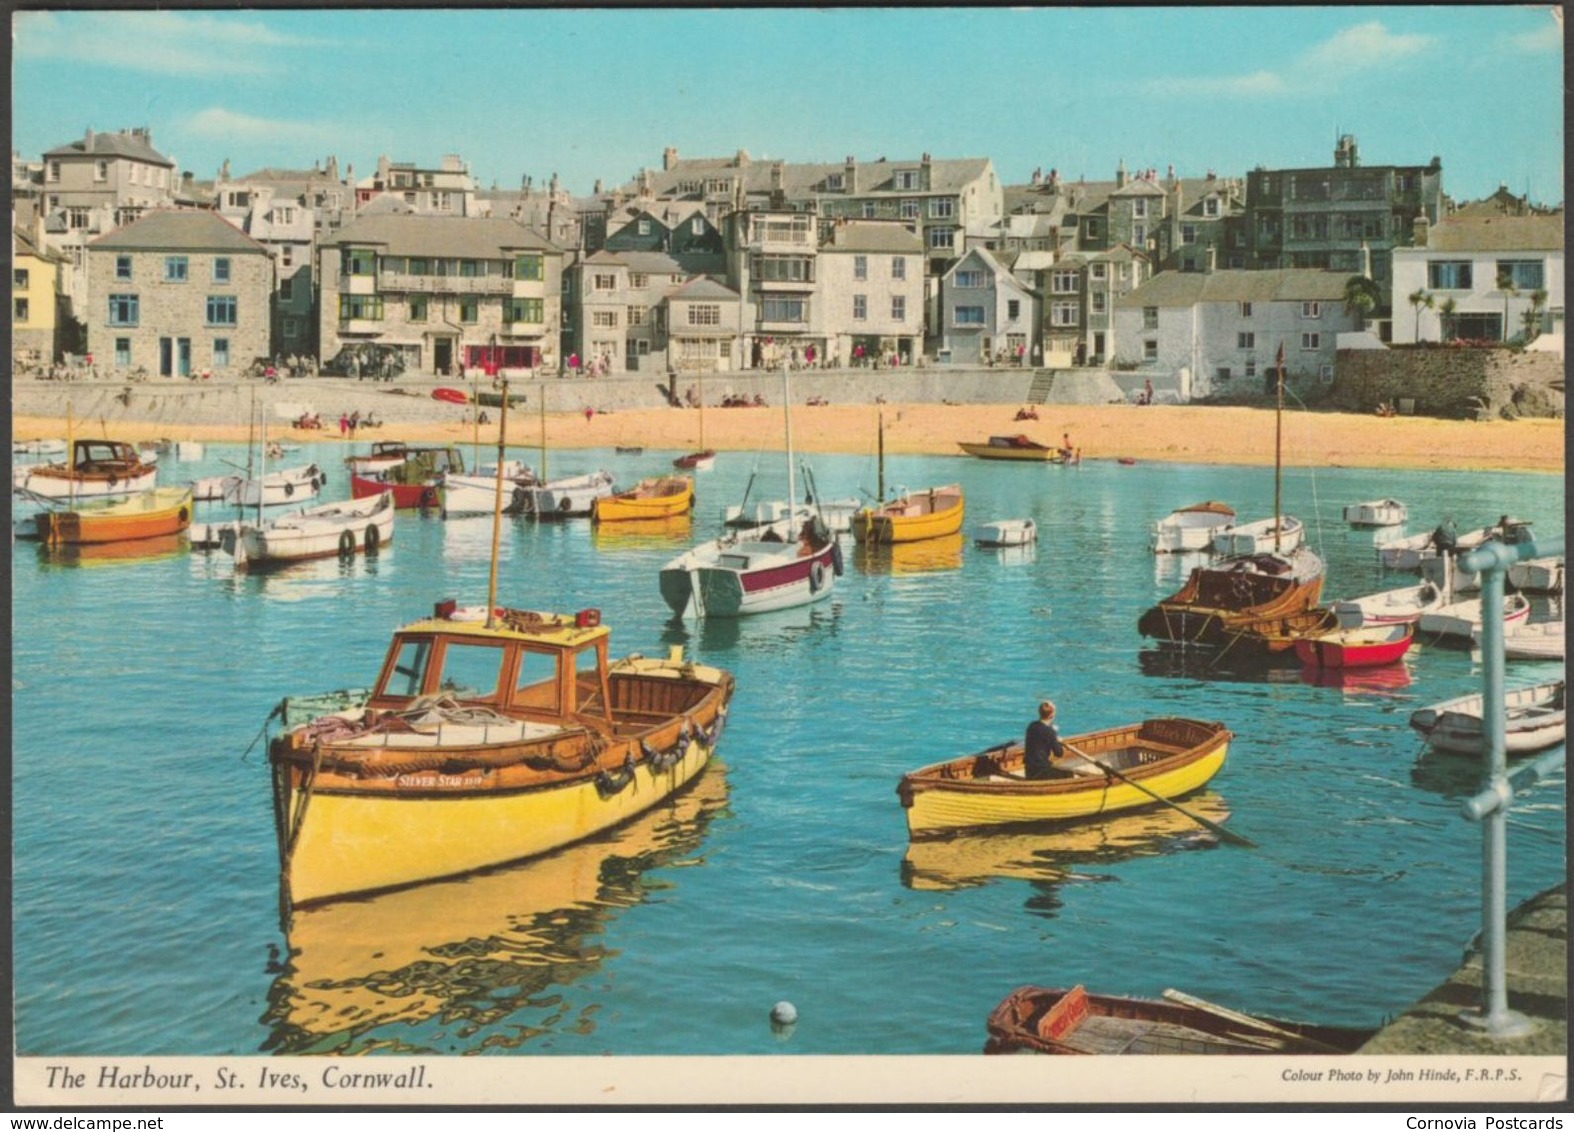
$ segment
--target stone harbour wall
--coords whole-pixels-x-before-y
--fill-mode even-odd
[[[1371,412],[1384,401],[1419,415],[1461,419],[1489,419],[1497,417],[1562,417],[1564,412],[1564,363],[1560,354],[1495,347],[1425,346],[1377,350],[1341,350],[1337,356],[1335,378],[1329,391],[1328,406],[1354,412]]]

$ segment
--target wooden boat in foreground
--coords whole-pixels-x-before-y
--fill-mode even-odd
[[[1343,1054],[1353,1053],[1376,1033],[1374,1029],[1320,1026],[1253,1017],[1173,991],[1165,991],[1166,1001],[1089,993],[1081,985],[1068,989],[1027,986],[1016,989],[990,1013],[986,1054],[1029,1052],[1060,1055]]]
[[[1371,667],[1392,663],[1402,658],[1409,651],[1414,641],[1416,627],[1408,622],[1359,628],[1346,628],[1298,639],[1294,645],[1297,657],[1308,667],[1337,669]]]
[[[1145,788],[1141,789],[1092,765],[1073,763],[1077,770],[1054,778],[1030,780],[1023,777],[1023,748],[1020,741],[1007,743],[970,755],[925,767],[905,775],[897,787],[912,837],[943,835],[966,829],[1068,820],[1156,804],[1153,794],[1173,799],[1206,784],[1224,764],[1232,733],[1222,724],[1170,717],[1157,718],[1067,738],[1065,743]]]
[[[50,509],[39,512],[34,518],[38,538],[49,546],[105,544],[144,540],[179,534],[190,527],[193,504],[190,487],[167,487],[152,489],[124,499],[99,498],[69,509]]]
[[[960,532],[965,514],[965,496],[959,483],[920,491],[907,492],[888,502],[859,510],[853,517],[851,527],[855,542],[871,544],[896,544],[950,536]]]
[[[1218,501],[1208,500],[1175,510],[1164,519],[1154,524],[1150,532],[1150,548],[1156,553],[1179,553],[1209,550],[1215,532],[1234,523],[1237,512],[1227,504]]]
[[[1505,749],[1508,754],[1521,754],[1540,750],[1563,742],[1565,737],[1565,680],[1559,679],[1506,691],[1505,696],[1506,725]],[[1486,746],[1483,724],[1483,695],[1478,693],[1441,702],[1413,713],[1408,722],[1434,749],[1465,754],[1485,754]]]
[[[968,454],[982,459],[1050,462],[1062,462],[1066,457],[1061,449],[1039,443],[1022,434],[1011,436],[991,436],[985,443],[959,441],[958,445]]]
[[[689,513],[694,503],[694,480],[690,477],[665,476],[647,478],[626,492],[595,497],[591,517],[595,523],[668,519]]]
[[[1194,568],[1182,588],[1144,613],[1137,623],[1140,634],[1168,643],[1212,648],[1232,644],[1241,634],[1293,618],[1301,618],[1317,609],[1324,580],[1324,565],[1321,558],[1304,545],[1290,554],[1258,554],[1227,558],[1214,565]]]
[[[594,608],[567,615],[508,609],[463,609],[446,600],[427,618],[397,628],[377,681],[365,705],[328,713],[284,732],[270,744],[283,908],[467,873],[548,852],[624,822],[670,796],[702,771],[715,748],[735,685],[730,672],[685,661],[677,647],[668,658],[608,660],[609,631]]]

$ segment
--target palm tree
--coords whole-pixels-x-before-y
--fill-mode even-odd
[[[1542,312],[1548,299],[1547,291],[1538,288],[1531,293],[1530,298],[1531,306],[1523,312],[1521,316],[1527,342],[1532,341],[1540,335]]]
[[[1410,293],[1407,297],[1407,301],[1415,308],[1416,317],[1415,343],[1420,344],[1420,310],[1425,309],[1432,309],[1435,303],[1434,296],[1423,288]]]
[[[1381,305],[1381,291],[1373,280],[1365,276],[1358,275],[1350,277],[1345,286],[1344,301],[1347,311],[1361,319],[1361,325],[1364,330],[1367,318]]]
[[[1454,319],[1457,309],[1457,301],[1452,297],[1448,297],[1438,304],[1438,310],[1442,327],[1441,332],[1443,341],[1448,341],[1454,339]]]
[[[1509,306],[1511,298],[1520,292],[1511,273],[1506,270],[1498,274],[1496,282],[1498,289],[1504,293],[1504,312],[1502,334],[1503,340],[1507,342],[1509,335]]]

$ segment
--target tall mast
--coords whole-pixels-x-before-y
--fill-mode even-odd
[[[540,484],[544,484],[548,481],[547,460],[545,392],[546,386],[544,381],[539,386],[539,414],[540,428],[539,432],[540,460],[540,472],[538,477]]]
[[[1279,553],[1281,548],[1281,486],[1282,464],[1282,420],[1285,368],[1285,345],[1281,339],[1277,356],[1277,379],[1276,386],[1277,396],[1276,419],[1275,469],[1274,534],[1274,545],[1275,553]]]
[[[884,469],[883,410],[878,410],[878,446],[877,450],[878,456],[877,462],[878,472],[878,501],[883,503],[885,494]]]
[[[266,472],[267,442],[266,435],[266,419],[264,414],[260,419],[259,471],[256,483],[258,495],[258,526],[262,526],[264,522],[264,487]],[[242,504],[244,502],[242,493]]]
[[[495,485],[494,515],[486,623],[487,629],[495,628],[496,616],[498,560],[499,556],[501,515],[503,508],[503,492],[506,439],[506,421],[509,398],[508,383],[505,378],[501,383],[501,401]]]
[[[789,531],[796,536],[796,488],[792,434],[791,407],[788,366],[785,357],[782,364],[786,457],[788,477],[788,507]]]

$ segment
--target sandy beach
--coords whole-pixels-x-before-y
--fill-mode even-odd
[[[1057,446],[1067,434],[1086,460],[1124,459],[1142,462],[1272,465],[1275,455],[1274,412],[1268,409],[1193,406],[1039,405],[1039,421],[1015,421],[1016,405],[891,404],[796,406],[793,413],[794,447],[803,452],[875,453],[881,417],[887,453],[961,455],[958,440],[981,441],[995,434],[1020,434]],[[1561,419],[1478,422],[1299,411],[1285,412],[1282,461],[1289,466],[1518,471],[1563,474],[1565,434]],[[692,409],[661,408],[546,414],[545,419],[527,409],[510,416],[507,443],[532,448],[545,440],[552,448],[639,446],[661,450],[686,450],[699,445],[699,413]],[[330,441],[363,448],[373,439],[497,444],[497,409],[479,430],[465,411],[447,405],[427,419],[392,420],[377,429],[360,431],[352,440],[339,434],[337,417],[324,414],[325,430],[310,431],[269,424],[271,440]],[[245,443],[251,432],[244,420],[137,420],[129,416],[77,418],[75,433],[141,442],[163,439]],[[705,445],[723,451],[781,450],[784,430],[781,408],[706,408]],[[12,421],[14,440],[66,437],[65,412],[57,416],[18,415]]]

